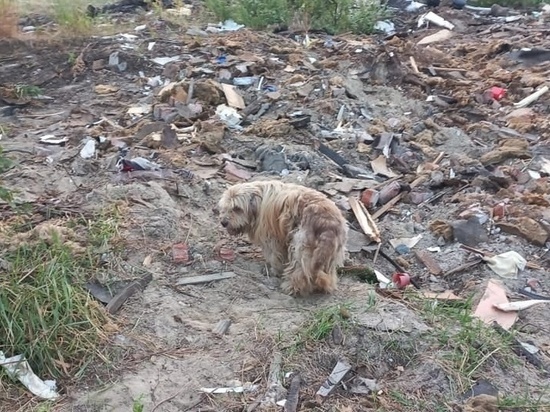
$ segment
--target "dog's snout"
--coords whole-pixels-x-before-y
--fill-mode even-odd
[[[229,222],[227,219],[223,219],[221,220],[221,224],[225,229],[228,226]]]

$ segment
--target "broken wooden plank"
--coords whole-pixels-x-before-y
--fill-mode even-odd
[[[329,376],[322,385],[317,392],[316,395],[324,397],[328,396],[335,388],[341,381],[344,377],[352,368],[350,364],[346,361],[339,361],[336,365]]]
[[[180,286],[185,285],[191,285],[205,283],[227,279],[235,277],[237,275],[233,272],[220,272],[222,273],[204,275],[187,277],[181,279],[177,281],[176,285]]]
[[[379,230],[376,225],[370,214],[363,204],[354,197],[348,197],[348,201],[363,231],[368,238],[372,241],[379,243],[381,242]]]
[[[413,251],[416,257],[428,270],[431,274],[436,275],[440,275],[443,271],[439,264],[430,253],[422,250]]]

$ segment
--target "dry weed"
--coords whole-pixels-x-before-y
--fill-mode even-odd
[[[18,30],[19,11],[17,6],[14,1],[10,0],[0,0],[0,39],[11,38],[16,37]]]

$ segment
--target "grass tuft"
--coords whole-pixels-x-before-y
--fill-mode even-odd
[[[23,246],[4,257],[11,267],[7,274],[0,280],[0,324],[5,325],[4,338],[0,344],[0,348],[8,357],[23,353],[33,369],[38,375],[68,378],[80,374],[81,370],[99,353],[95,350],[102,341],[104,324],[108,323],[103,310],[75,281],[85,275],[87,270],[81,259],[76,259],[70,248],[57,239],[52,242],[42,242]]]
[[[298,335],[297,340],[298,345],[304,344],[310,342],[317,342],[326,339],[337,325],[344,329],[350,324],[351,318],[349,305],[337,305],[318,310],[313,315],[311,319],[307,321]]]
[[[16,2],[12,0],[0,0],[0,39],[5,38],[12,38],[16,36],[18,32],[18,28],[19,12]]]
[[[5,154],[2,147],[0,145],[0,175],[6,172],[12,167],[13,163]],[[12,192],[1,185],[1,179],[0,181],[0,200],[10,204],[13,200],[13,196]],[[0,135],[6,134],[4,128],[0,127]]]
[[[454,378],[462,391],[469,386],[470,382],[484,369],[485,365],[491,362],[497,362],[506,367],[514,358],[511,354],[511,341],[502,336],[478,319],[472,316],[472,303],[471,299],[464,302],[454,302],[450,304],[443,304],[437,301],[425,301],[421,312],[426,320],[437,328],[435,335],[438,344],[441,348],[441,360],[447,370],[452,372]]]
[[[76,35],[90,35],[93,29],[93,20],[87,16],[85,7],[82,5],[75,4],[75,2],[70,0],[56,0],[52,6],[52,16],[54,20],[60,27],[62,31],[66,31],[74,37]]]
[[[1,331],[0,350],[8,357],[23,353],[36,374],[44,378],[52,377],[56,379],[71,380],[81,378],[90,362],[102,358],[101,347],[112,326],[104,308],[80,286],[98,270],[96,256],[98,251],[108,249],[118,234],[119,210],[117,205],[112,209],[105,210],[93,221],[70,219],[66,227],[44,223],[25,233],[12,233],[8,251],[2,257],[7,269],[0,279],[0,319]],[[81,248],[78,241],[87,243],[88,248]]]

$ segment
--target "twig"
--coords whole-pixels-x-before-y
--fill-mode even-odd
[[[175,394],[166,398],[162,400],[158,403],[152,408],[151,412],[153,412],[161,405],[175,398],[181,394],[185,389],[186,388],[182,389]],[[197,405],[193,405],[192,407],[196,406]],[[199,401],[202,402],[202,399]]]
[[[471,262],[469,262],[450,270],[443,274],[443,277],[446,277],[472,268],[480,264],[483,261],[480,259],[478,259]]]
[[[382,243],[380,243],[382,242],[378,243],[378,246],[375,253],[373,260],[373,265],[375,265],[379,254]]]

